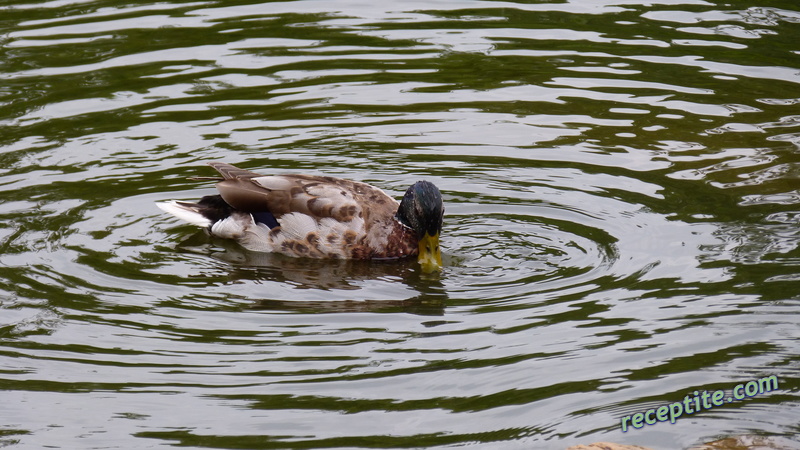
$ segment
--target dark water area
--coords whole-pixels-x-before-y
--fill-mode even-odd
[[[0,4],[0,446],[15,448],[448,448],[559,449],[603,440],[672,450],[735,436],[769,437],[800,449],[800,6],[790,1],[631,0],[546,2],[446,1],[137,2],[76,0],[10,1]],[[216,191],[211,183],[187,178],[214,175],[206,161],[228,161],[261,173],[327,174],[372,183],[396,197],[419,178],[433,181],[444,195],[443,272],[424,275],[414,261],[376,263],[304,260],[249,252],[163,214],[153,202],[171,199],[193,200]],[[724,390],[775,375],[779,389],[622,432],[622,418],[681,401],[695,392]]]

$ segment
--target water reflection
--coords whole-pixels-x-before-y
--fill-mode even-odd
[[[380,262],[294,258],[267,253],[249,252],[234,244],[220,242],[201,231],[180,242],[177,250],[202,254],[230,265],[227,283],[239,283],[248,281],[286,284],[300,290],[347,291],[364,290],[364,282],[372,280],[394,284],[403,283],[411,293],[418,292],[415,296],[402,299],[344,299],[345,293],[330,294],[331,298],[312,301],[301,300],[302,294],[295,299],[286,300],[250,298],[253,303],[250,309],[263,310],[325,313],[368,312],[405,312],[424,315],[443,315],[448,297],[439,273],[423,273],[413,260],[384,261]],[[445,261],[456,261],[446,256]]]

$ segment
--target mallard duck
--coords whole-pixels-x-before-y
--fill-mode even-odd
[[[272,252],[298,257],[356,259],[393,259],[416,256],[424,271],[438,270],[442,265],[439,244],[444,208],[440,191],[431,182],[419,181],[408,188],[400,203],[378,188],[363,183],[334,177],[290,174],[265,176],[221,162],[210,162],[210,166],[218,171],[222,177],[200,178],[215,180],[219,195],[205,196],[197,202],[169,201],[157,203],[162,210],[190,223],[208,229],[212,235],[235,240],[246,249],[259,252]]]

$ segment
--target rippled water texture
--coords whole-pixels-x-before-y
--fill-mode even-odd
[[[0,444],[23,448],[405,448],[456,447],[557,449],[603,440],[671,450],[726,437],[764,435],[800,444],[800,247],[800,9],[795,1],[573,0],[567,2],[431,1],[158,2],[13,0],[0,4]],[[415,262],[377,263],[317,262],[249,253],[161,213],[153,202],[168,199],[195,199],[215,191],[211,183],[186,178],[212,175],[206,161],[225,160],[262,173],[324,173],[369,182],[398,197],[413,181],[426,178],[439,186],[446,200],[443,273],[422,275]],[[620,418],[680,400],[695,390],[717,390],[776,374],[781,389],[664,423],[621,432]]]

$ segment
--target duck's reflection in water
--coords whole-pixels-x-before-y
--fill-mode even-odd
[[[297,299],[286,300],[268,299],[254,299],[253,309],[315,313],[372,312],[404,312],[423,315],[443,315],[447,302],[447,296],[442,280],[442,272],[424,273],[414,259],[377,261],[296,258],[267,253],[251,252],[228,242],[221,243],[200,231],[182,242],[177,248],[181,251],[203,254],[230,265],[230,280],[267,280],[293,285],[297,290],[356,291],[364,289],[364,284],[370,281],[378,281],[386,283],[400,283],[418,293],[414,297],[403,299],[376,299],[362,298],[341,299],[341,291],[338,299],[308,300],[306,295],[299,294]]]

